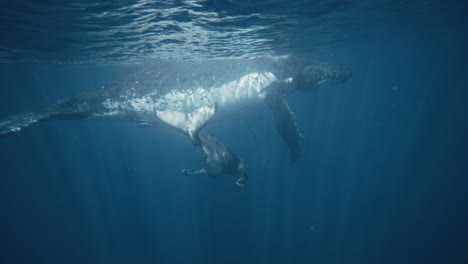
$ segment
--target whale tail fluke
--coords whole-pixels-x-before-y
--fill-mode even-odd
[[[165,123],[185,133],[192,139],[194,143],[198,145],[200,140],[198,135],[200,130],[207,124],[207,122],[213,118],[216,112],[216,105],[210,107],[208,106],[203,106],[198,108],[193,111],[188,113],[176,111],[156,111],[156,115]]]

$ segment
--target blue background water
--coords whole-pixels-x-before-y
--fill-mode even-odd
[[[188,9],[217,13],[219,18],[231,17],[235,22],[211,21],[201,25],[205,41],[185,42],[191,27],[177,29],[183,36],[164,35],[169,29],[161,28],[161,23],[170,19],[174,24],[196,20],[196,14],[173,12],[167,19],[157,15],[134,25],[138,29],[150,23],[146,33],[127,26],[162,3],[136,5],[135,1],[126,1],[117,6],[111,2],[74,2],[75,9],[55,1],[21,2],[4,6],[1,13],[0,117],[31,111],[122,77],[135,70],[134,64],[159,56],[190,57],[226,57],[297,53],[312,59],[345,65],[353,72],[353,78],[345,84],[291,97],[288,101],[295,113],[304,137],[304,156],[293,168],[288,167],[286,147],[277,134],[268,111],[260,112],[209,127],[227,144],[234,147],[248,162],[250,181],[246,188],[238,188],[230,178],[192,178],[179,175],[180,168],[195,167],[200,163],[197,154],[187,139],[167,128],[150,129],[137,127],[129,123],[91,120],[46,122],[0,141],[0,263],[466,263],[468,226],[466,188],[468,184],[467,96],[466,7],[461,4],[432,1],[414,1],[410,4],[376,1],[368,2],[338,1],[298,2],[288,5],[286,1],[207,1]],[[216,34],[227,29],[233,29],[231,42]],[[187,7],[187,2],[175,1],[162,9]],[[111,10],[129,19],[97,16]],[[241,29],[252,29],[243,43]],[[99,33],[114,30],[116,35]]]

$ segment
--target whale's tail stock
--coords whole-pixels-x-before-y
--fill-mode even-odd
[[[4,121],[0,122],[0,138],[2,138],[13,134],[19,132],[25,128],[37,123],[51,118],[51,113],[44,111],[39,112],[34,112],[13,116],[8,119]]]
[[[53,119],[80,119],[88,117],[91,113],[89,104],[77,98],[71,98],[59,102],[47,108],[38,111],[12,116],[4,120],[0,121],[0,138],[3,138],[21,131],[28,127],[46,120]]]

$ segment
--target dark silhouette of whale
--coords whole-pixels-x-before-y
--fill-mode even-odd
[[[222,118],[225,113],[236,111],[248,104],[264,104],[271,110],[279,133],[289,148],[291,165],[299,159],[301,151],[300,143],[301,135],[297,127],[294,115],[285,101],[287,96],[298,91],[307,91],[331,82],[340,83],[350,78],[350,72],[339,67],[321,63],[311,64],[295,57],[281,58],[268,57],[253,59],[217,59],[198,61],[159,62],[148,66],[141,71],[131,75],[125,79],[102,86],[95,90],[61,101],[42,110],[12,117],[0,123],[0,137],[8,136],[39,122],[50,119],[79,119],[91,117],[116,117],[125,118],[141,125],[154,125],[161,120],[179,129],[183,129],[197,143],[194,132],[205,124],[206,120],[200,117],[198,109],[205,107],[218,109],[215,116]]]

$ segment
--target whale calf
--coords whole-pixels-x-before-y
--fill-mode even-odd
[[[121,80],[100,86],[95,90],[64,100],[38,111],[14,116],[0,122],[0,137],[9,136],[37,123],[51,119],[75,119],[109,117],[126,119],[141,125],[151,126],[160,123],[166,113],[179,113],[172,116],[172,126],[177,128],[184,127],[193,141],[203,140],[204,136],[194,137],[196,129],[204,126],[206,120],[196,115],[190,115],[206,107],[211,109],[216,108],[216,118],[225,119],[229,118],[228,113],[239,111],[247,105],[264,105],[271,110],[280,136],[287,145],[290,153],[290,166],[300,158],[301,150],[301,135],[297,127],[294,115],[286,101],[287,96],[296,92],[311,90],[330,82],[341,83],[349,79],[350,73],[340,67],[322,63],[309,63],[295,57],[268,57],[252,59],[220,59],[185,61],[164,61],[148,65],[144,69]],[[204,146],[198,142],[198,146]]]
[[[156,114],[163,122],[189,136],[197,150],[202,154],[202,167],[198,169],[186,169],[182,170],[182,175],[206,175],[210,176],[231,175],[238,175],[239,177],[235,183],[239,186],[245,186],[247,179],[244,163],[233,150],[221,143],[218,139],[211,135],[201,132],[201,129],[215,116],[217,109],[216,105],[211,107],[203,106],[193,111],[188,113],[169,110],[163,111],[157,111]]]

